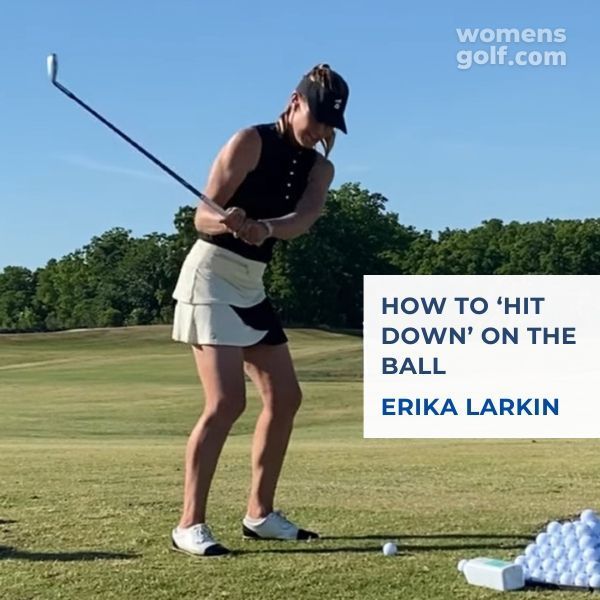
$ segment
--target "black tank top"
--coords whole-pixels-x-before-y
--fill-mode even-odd
[[[317,152],[313,149],[306,149],[295,145],[278,132],[275,123],[254,126],[261,138],[262,144],[260,157],[256,168],[248,174],[225,206],[227,208],[234,206],[244,209],[248,217],[255,219],[267,219],[280,217],[293,212],[306,187],[309,173],[316,160]],[[213,236],[199,231],[199,237],[205,241],[227,249],[247,258],[266,263],[271,259],[276,238],[269,238],[260,246],[250,245],[228,233]]]

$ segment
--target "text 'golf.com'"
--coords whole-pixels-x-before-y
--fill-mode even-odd
[[[567,53],[561,45],[567,41],[566,28],[526,28],[522,29],[512,28],[457,28],[456,32],[459,43],[463,46],[456,53],[457,68],[461,70],[468,70],[475,66],[544,67],[563,67],[567,65]]]

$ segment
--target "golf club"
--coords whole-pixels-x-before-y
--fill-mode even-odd
[[[202,193],[136,142],[93,109],[85,103],[57,80],[58,62],[57,55],[53,53],[47,57],[47,72],[52,84],[63,93],[78,104],[126,141],[191,192],[198,198],[222,216],[226,215],[224,209]]]

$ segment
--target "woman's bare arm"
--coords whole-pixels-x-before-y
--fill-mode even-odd
[[[220,206],[224,206],[233,195],[248,173],[254,169],[258,163],[261,150],[261,141],[260,136],[254,128],[247,128],[236,133],[222,148],[214,161],[210,171],[204,193]],[[212,235],[221,234],[230,231],[233,226],[234,231],[241,216],[237,212],[225,218],[200,201],[195,214],[195,226],[198,231]]]

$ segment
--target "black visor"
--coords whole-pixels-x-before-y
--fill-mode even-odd
[[[330,70],[330,75],[331,87],[327,88],[316,82],[311,81],[309,77],[305,76],[296,87],[296,91],[300,93],[306,97],[310,111],[317,121],[336,128],[347,134],[347,129],[344,117],[344,112],[348,100],[349,92],[348,86],[344,79],[334,71]]]

